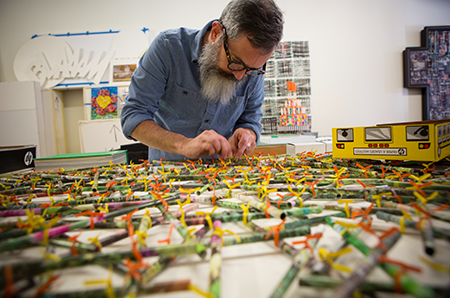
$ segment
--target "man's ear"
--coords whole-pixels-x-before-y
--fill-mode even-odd
[[[223,27],[222,26],[218,21],[214,21],[212,24],[212,28],[210,34],[210,39],[212,42],[216,42],[222,35],[223,31]]]

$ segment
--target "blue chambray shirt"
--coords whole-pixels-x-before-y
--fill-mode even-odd
[[[258,142],[262,127],[260,122],[264,97],[264,76],[249,76],[246,82],[239,84],[236,94],[227,105],[210,102],[203,97],[201,93],[199,68],[197,61],[201,52],[202,38],[212,25],[212,20],[201,30],[182,28],[163,31],[156,37],[140,60],[131,80],[128,95],[121,113],[121,122],[123,133],[128,139],[132,139],[131,134],[138,124],[146,120],[153,120],[164,129],[192,138],[197,136],[206,130],[213,130],[227,138],[231,137],[237,128],[250,128],[256,133]],[[149,147],[149,161],[158,160],[165,156],[165,160],[181,160],[187,158],[182,155],[173,154]]]

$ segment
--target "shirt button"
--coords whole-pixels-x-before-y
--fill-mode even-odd
[[[209,121],[209,119],[207,119],[203,122],[208,123]]]
[[[186,91],[183,91],[183,94],[186,95],[188,94],[188,91],[184,90]]]

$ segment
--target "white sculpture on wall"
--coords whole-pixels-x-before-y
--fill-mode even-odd
[[[50,89],[60,84],[67,85],[98,85],[108,80],[109,64],[117,60],[126,59],[135,59],[136,62],[148,46],[148,31],[137,29],[126,29],[114,34],[89,34],[84,35],[75,34],[64,36],[41,36],[33,38],[21,47],[14,60],[14,72],[18,81],[36,81],[40,83],[42,89]]]

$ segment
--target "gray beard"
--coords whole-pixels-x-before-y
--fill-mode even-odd
[[[222,43],[219,41],[215,43],[208,43],[203,46],[202,52],[198,60],[200,73],[201,92],[206,99],[211,102],[219,102],[222,104],[228,104],[235,93],[238,85],[241,82],[232,74],[224,71],[218,67],[218,61],[219,53]]]

